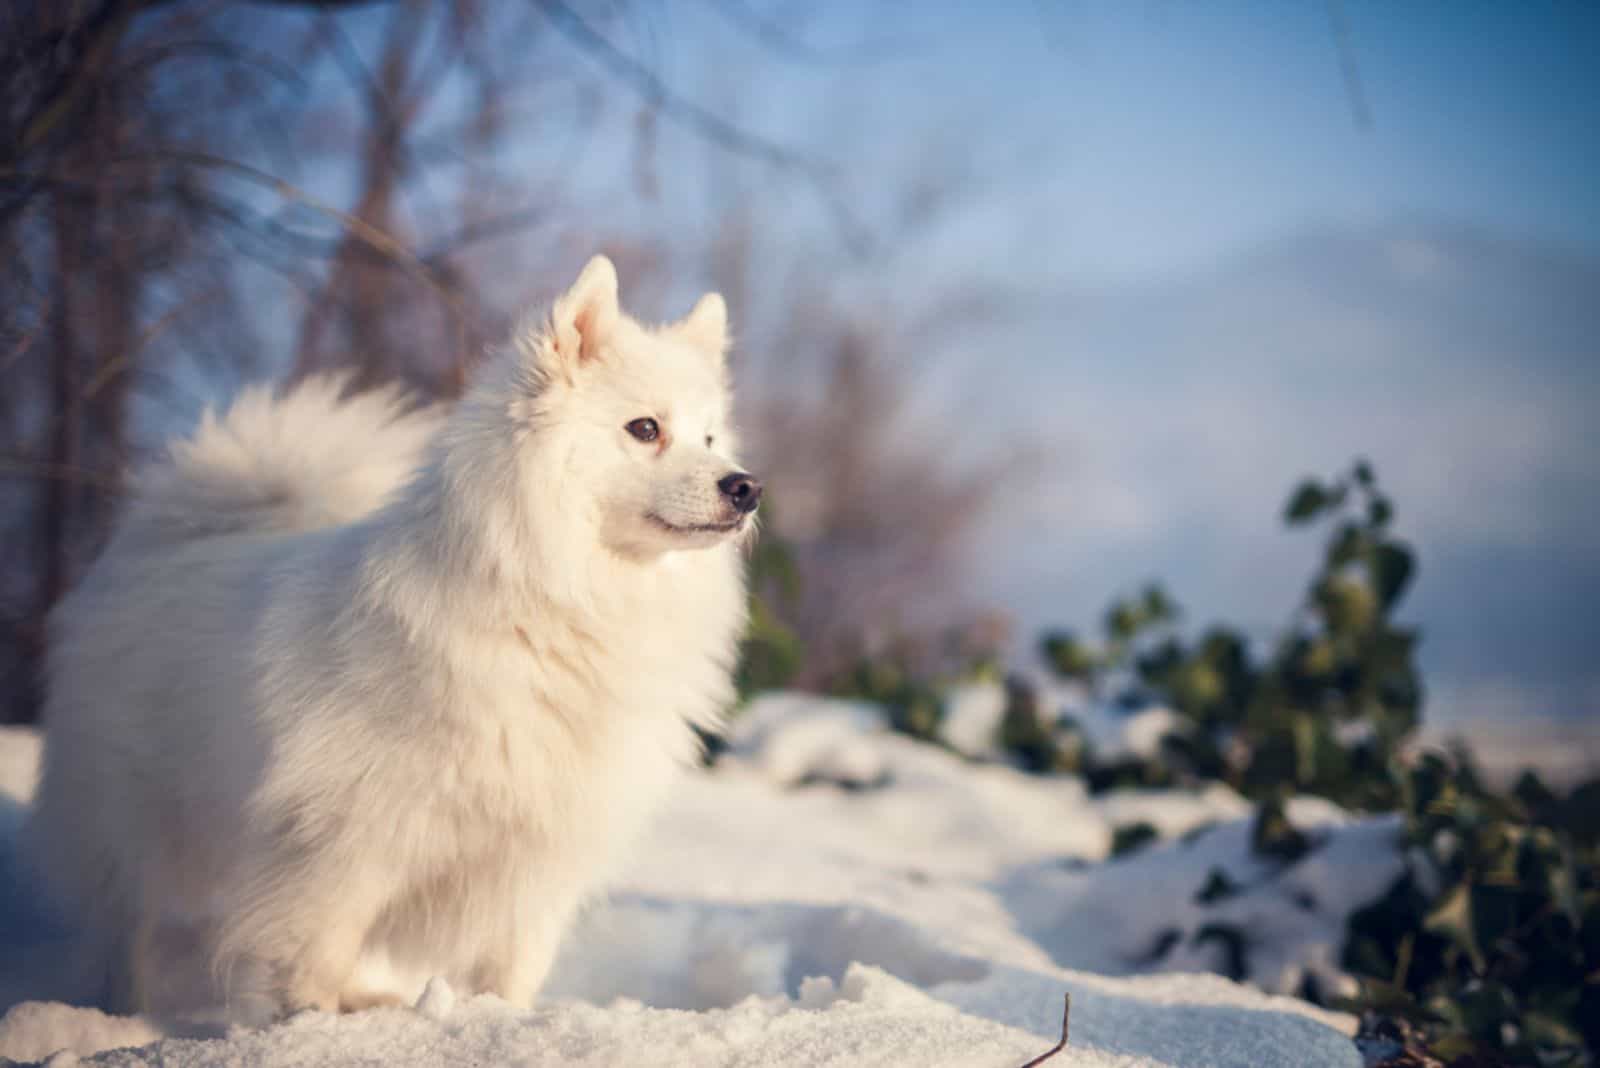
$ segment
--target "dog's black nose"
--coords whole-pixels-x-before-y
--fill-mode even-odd
[[[741,472],[735,472],[725,476],[718,481],[718,487],[737,511],[741,513],[750,513],[756,509],[762,493],[762,483],[749,474]]]

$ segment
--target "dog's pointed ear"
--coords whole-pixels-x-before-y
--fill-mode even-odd
[[[550,318],[550,343],[561,366],[568,373],[582,365],[597,358],[603,345],[611,338],[620,318],[617,275],[612,262],[603,255],[596,255],[588,262],[571,287],[553,306]]]
[[[710,292],[700,298],[686,317],[672,327],[680,338],[711,355],[720,363],[725,357],[729,345],[727,307],[720,293]]]

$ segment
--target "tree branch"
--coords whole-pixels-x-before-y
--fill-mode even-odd
[[[1372,127],[1372,116],[1368,105],[1348,23],[1341,0],[1326,0],[1326,6],[1340,65],[1341,74],[1355,125],[1362,131],[1370,131]]]
[[[1024,1064],[1021,1068],[1034,1068],[1060,1053],[1067,1047],[1069,1039],[1070,1005],[1070,992],[1064,994],[1064,1004],[1061,1033],[1061,1038],[1058,1044],[1038,1057]]]
[[[834,189],[835,169],[810,157],[738,126],[668,87],[661,78],[636,59],[621,51],[561,0],[533,0],[557,31],[671,120],[730,152],[800,176],[812,185],[838,223],[852,253],[863,256],[868,244],[867,235]]]
[[[793,62],[819,66],[837,66],[843,64],[876,62],[891,57],[881,46],[863,43],[847,50],[833,51],[816,47],[790,33],[774,20],[754,10],[741,0],[705,0],[725,20],[752,37],[770,52]]]
[[[561,34],[670,118],[729,151],[815,179],[829,173],[817,161],[738,126],[672,90],[654,73],[637,60],[618,49],[562,0],[534,0]]]

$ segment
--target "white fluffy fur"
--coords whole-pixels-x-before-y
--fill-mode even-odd
[[[315,378],[280,396],[252,389],[137,480],[136,492],[110,546],[54,618],[45,769],[26,843],[67,905],[92,919],[112,1006],[183,1015],[225,1005],[228,1020],[258,1023],[307,1006],[329,1010],[415,996],[429,975],[525,1004],[535,995],[572,913],[645,819],[695,745],[689,724],[712,725],[731,697],[729,671],[745,613],[738,539],[752,526],[715,487],[734,464],[724,367],[725,309],[713,294],[681,323],[648,329],[619,311],[613,267],[598,257],[548,316],[519,331],[452,413],[410,410],[393,391],[342,398],[341,382]],[[658,419],[662,439],[642,444],[624,426],[640,416]]]

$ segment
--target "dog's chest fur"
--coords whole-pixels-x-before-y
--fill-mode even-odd
[[[390,736],[370,740],[381,761],[367,768],[365,783],[351,783],[352,804],[389,804],[395,875],[408,884],[471,871],[550,881],[589,881],[610,869],[682,765],[693,759],[697,744],[689,724],[713,725],[731,697],[727,674],[744,608],[735,549],[686,557],[643,575],[597,612],[508,615],[503,625],[485,633],[443,628],[439,632],[461,636],[420,651],[404,678],[368,679],[356,692],[381,694],[378,707],[403,705],[406,713],[376,723],[351,723],[359,735],[376,729]],[[302,740],[311,749],[331,744],[326,731],[315,730]]]

